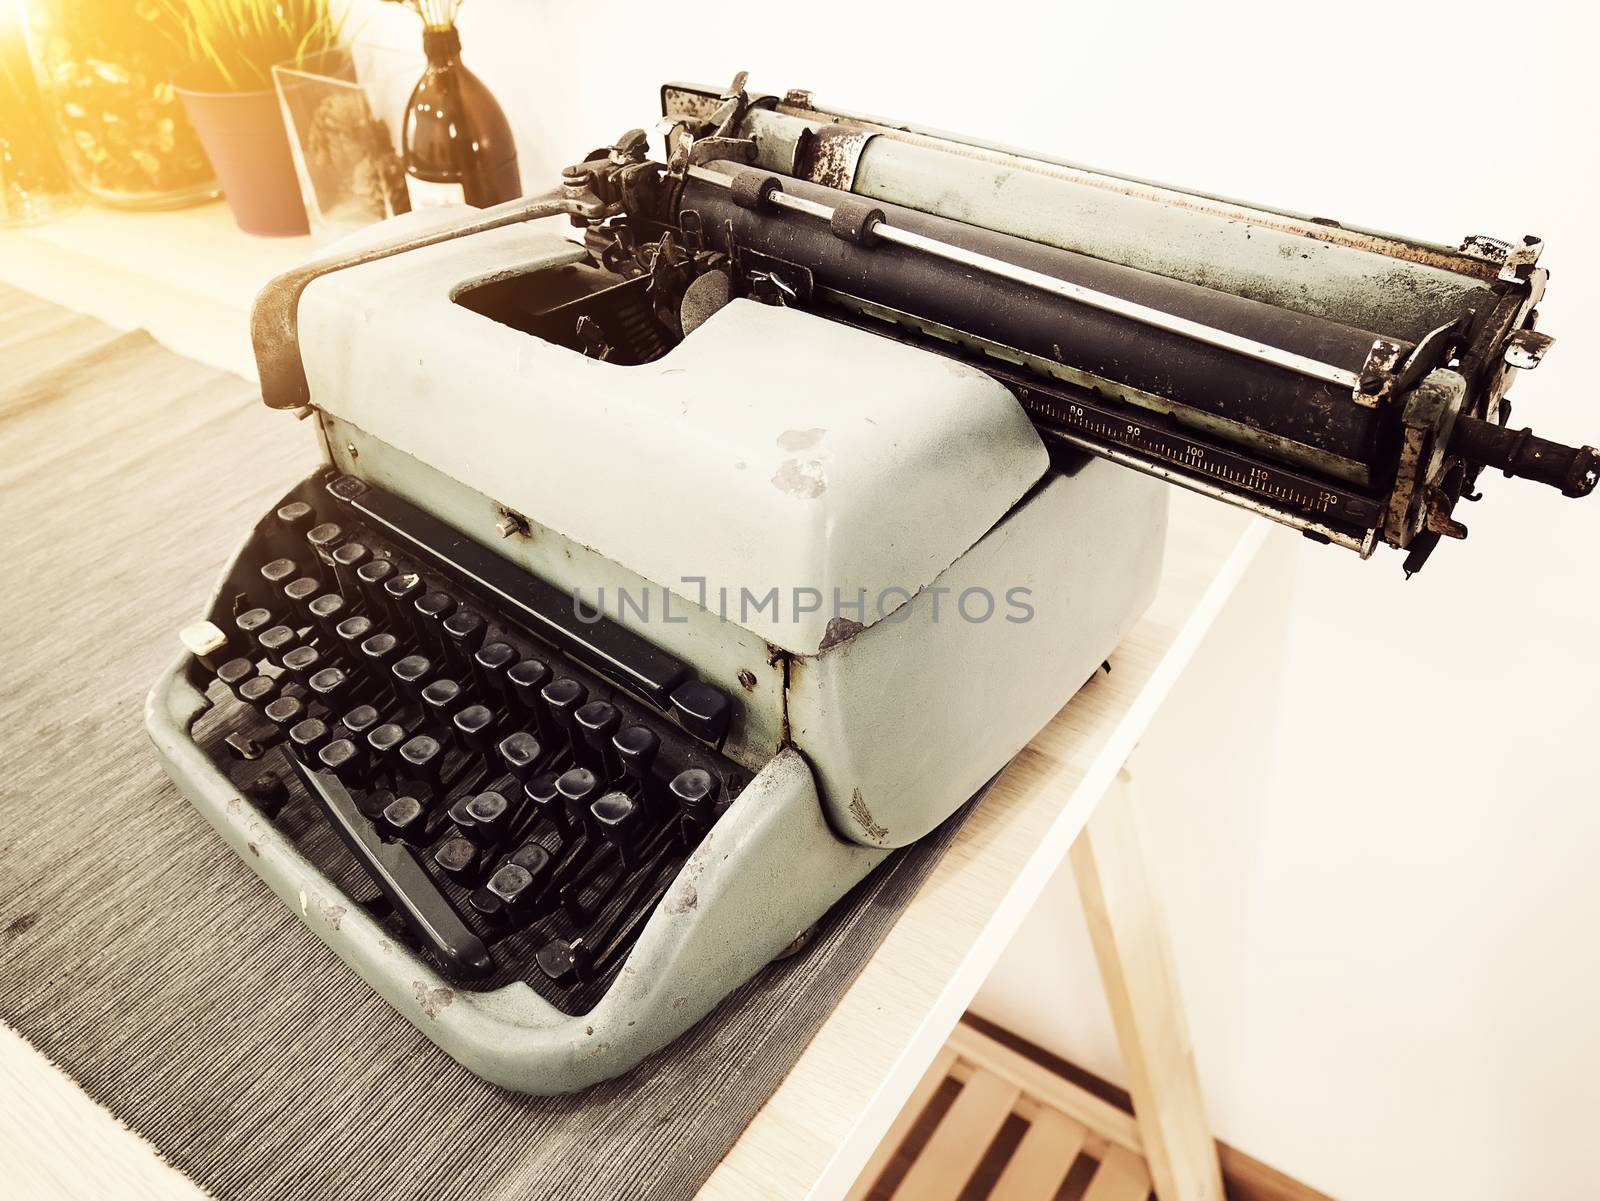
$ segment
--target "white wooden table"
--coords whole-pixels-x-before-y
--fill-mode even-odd
[[[1114,656],[1114,671],[1089,683],[1005,772],[791,1072],[710,1178],[700,1196],[708,1201],[834,1201],[847,1193],[1051,876],[1072,854],[1117,1023],[1145,1154],[1162,1201],[1220,1201],[1215,1159],[1200,1107],[1158,908],[1153,904],[1127,806],[1102,803],[1194,651],[1250,567],[1266,536],[1265,524],[1175,490],[1166,568],[1157,599]],[[122,328],[143,327],[177,352],[252,377],[247,321],[250,300],[268,278],[312,252],[310,239],[260,240],[239,236],[222,205],[166,213],[118,213],[90,206],[54,226],[0,233],[0,280]],[[28,1197],[191,1197],[203,1195],[12,1032],[0,1028],[0,1178]]]

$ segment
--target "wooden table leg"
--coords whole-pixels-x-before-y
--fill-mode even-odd
[[[1115,1028],[1154,1189],[1160,1201],[1223,1201],[1224,1196],[1215,1142],[1207,1122],[1162,909],[1154,893],[1140,835],[1131,777],[1124,769],[1072,846],[1071,861]]]

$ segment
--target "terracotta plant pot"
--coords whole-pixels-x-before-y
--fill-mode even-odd
[[[260,236],[294,236],[310,233],[276,91],[270,89],[232,94],[189,90],[180,82],[176,89],[214,169],[240,230]]]

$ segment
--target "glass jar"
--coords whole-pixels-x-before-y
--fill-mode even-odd
[[[34,85],[32,69],[18,35],[0,23],[0,111],[5,117],[0,123],[0,226],[28,225],[47,220],[76,208],[78,198],[59,155],[51,120]]]
[[[28,39],[40,85],[54,114],[63,156],[76,182],[98,200],[126,207],[173,207],[215,197],[219,193],[212,169],[175,92],[171,79],[187,60],[183,38],[173,7],[158,0],[23,0]]]

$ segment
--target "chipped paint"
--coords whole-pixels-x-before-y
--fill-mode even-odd
[[[673,1008],[675,1009],[679,1008],[687,1002],[688,998],[684,995],[678,995],[673,1002]]]
[[[780,491],[799,499],[811,500],[820,497],[828,488],[821,460],[791,458],[782,462],[770,481]]]
[[[437,1020],[439,1014],[453,1003],[455,996],[454,990],[444,986],[429,988],[423,981],[413,981],[412,986],[416,1001],[423,1014],[431,1019]]]
[[[791,452],[799,452],[813,449],[818,446],[827,432],[822,428],[812,428],[804,430],[794,429],[784,431],[775,442],[780,449]]]
[[[694,885],[686,880],[680,880],[669,895],[665,904],[666,911],[673,915],[682,915],[697,909],[699,900],[697,889]]]
[[[863,623],[843,617],[834,617],[828,623],[818,649],[819,654],[850,642],[866,628]]]
[[[737,679],[742,688],[748,691],[753,691],[757,684],[757,677],[748,669],[741,668],[737,674]]]
[[[860,789],[856,788],[852,793],[849,811],[864,833],[875,841],[881,842],[889,836],[888,828],[878,825],[866,804]]]
[[[341,920],[347,911],[345,906],[324,900],[319,900],[318,907],[323,919],[331,929],[336,930],[340,929]]]
[[[258,844],[253,840],[248,840],[246,844],[247,848],[251,855],[258,857],[260,856],[260,852]]]

